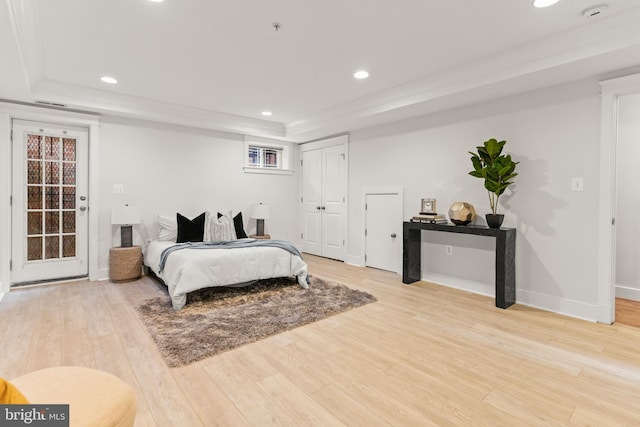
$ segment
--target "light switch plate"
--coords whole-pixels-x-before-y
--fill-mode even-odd
[[[573,177],[571,180],[571,191],[581,192],[584,191],[584,178],[580,177]]]

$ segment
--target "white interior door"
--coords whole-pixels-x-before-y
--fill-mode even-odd
[[[400,249],[403,230],[402,199],[399,193],[390,194],[367,194],[365,198],[365,262],[366,266],[377,268],[398,273],[400,264]]]
[[[16,284],[83,276],[88,275],[88,129],[76,128],[14,120],[12,126],[13,173],[12,178],[12,258],[11,281]]]
[[[343,220],[345,201],[345,153],[343,145],[322,149],[322,203],[321,207],[322,215],[322,256],[340,260],[344,260],[345,245],[344,239]]]
[[[301,153],[302,165],[302,204],[303,216],[302,220],[303,230],[303,252],[321,256],[322,254],[322,213],[321,209],[322,203],[322,157],[320,149],[311,151],[305,151]]]

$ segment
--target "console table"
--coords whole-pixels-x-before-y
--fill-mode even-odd
[[[496,238],[495,277],[495,306],[504,309],[515,303],[515,250],[516,230],[512,228],[505,228],[495,229],[484,226],[443,224],[410,222],[404,222],[403,227],[403,283],[408,284],[421,280],[421,230],[456,233],[473,235],[490,236]]]

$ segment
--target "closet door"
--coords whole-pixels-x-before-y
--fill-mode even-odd
[[[345,244],[346,186],[346,169],[345,146],[343,144],[322,148],[301,151],[302,169],[302,230],[303,252],[344,261],[346,248]]]
[[[302,166],[302,228],[303,252],[321,256],[322,252],[322,212],[321,208],[322,204],[322,154],[321,150],[314,150],[301,152]]]
[[[342,229],[345,201],[345,192],[344,188],[345,176],[345,155],[344,146],[343,145],[322,149],[322,203],[321,207],[322,225],[322,256],[336,259],[343,260],[345,251],[344,230]]]

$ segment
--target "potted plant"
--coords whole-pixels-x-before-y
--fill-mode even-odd
[[[501,154],[506,141],[498,141],[493,138],[484,142],[483,146],[477,146],[477,153],[469,152],[474,169],[469,174],[473,176],[484,180],[484,186],[488,192],[491,210],[491,214],[486,214],[487,225],[492,228],[500,228],[504,218],[504,214],[497,214],[498,204],[499,198],[510,185],[513,184],[512,180],[517,174],[515,171],[516,165],[520,162],[514,162],[509,154]]]

